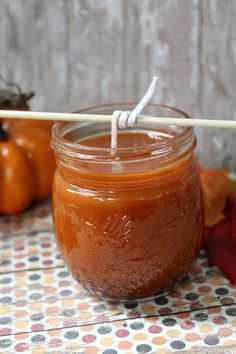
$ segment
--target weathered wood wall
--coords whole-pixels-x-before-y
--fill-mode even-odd
[[[236,119],[236,0],[12,0],[0,0],[0,72],[9,79],[21,83],[24,89],[35,90],[37,94],[32,103],[32,108],[43,110],[71,111],[91,104],[139,99],[142,95],[154,74],[159,75],[159,86],[155,101],[177,106],[194,116],[202,116],[215,118]],[[199,151],[202,161],[208,165],[225,166],[231,169],[236,169],[236,133],[217,129],[198,129]]]

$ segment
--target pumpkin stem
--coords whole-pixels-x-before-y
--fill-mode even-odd
[[[8,89],[0,89],[0,109],[21,109],[25,110],[29,109],[28,101],[34,96],[34,92],[29,92],[23,93],[19,85],[15,83],[9,82],[0,74],[0,82],[2,81],[7,88]]]
[[[3,141],[5,141],[9,139],[9,134],[4,131],[2,125],[1,121],[0,124],[0,142]]]

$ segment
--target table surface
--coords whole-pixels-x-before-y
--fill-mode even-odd
[[[33,208],[20,216],[0,218],[0,353],[16,353],[20,352],[37,354],[46,353],[86,353],[91,354],[100,353],[104,354],[129,353],[167,353],[171,352],[186,353],[236,353],[236,286],[232,286],[224,276],[215,268],[210,268],[203,251],[191,269],[188,280],[170,292],[151,301],[130,301],[125,303],[104,301],[94,296],[90,296],[71,276],[65,268],[58,252],[54,237],[49,204],[43,204]]]

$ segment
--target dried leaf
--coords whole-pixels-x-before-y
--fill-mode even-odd
[[[206,226],[211,226],[215,225],[225,218],[224,210],[226,206],[227,198],[231,195],[236,194],[236,182],[230,178],[227,170],[220,170],[213,169],[209,170],[201,170],[200,174],[202,186],[203,194],[204,205],[205,221]]]
[[[197,168],[199,172],[200,173],[204,171],[205,169],[204,170],[203,166],[199,160],[195,157],[195,161]]]

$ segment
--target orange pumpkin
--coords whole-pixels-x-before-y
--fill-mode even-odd
[[[54,154],[50,146],[50,141],[52,122],[45,122],[22,119],[21,120],[11,119],[2,119],[0,122],[0,214],[15,214],[20,212],[27,208],[32,201],[40,201],[49,197],[51,193],[51,188],[55,165]],[[22,93],[18,85],[16,85],[18,92],[11,90],[0,90],[0,109],[13,109],[28,110],[28,101],[33,95],[33,93]]]
[[[31,169],[27,159],[23,152],[13,143],[10,141],[1,141],[0,144],[0,213],[7,214],[18,213],[27,208],[31,201],[34,191],[34,181]]]
[[[27,127],[18,130],[10,136],[0,130],[0,213],[7,214],[14,214],[22,211],[29,206],[32,201],[40,201],[49,197],[51,193],[51,188],[55,165],[54,154],[50,146],[50,134],[43,129]]]

